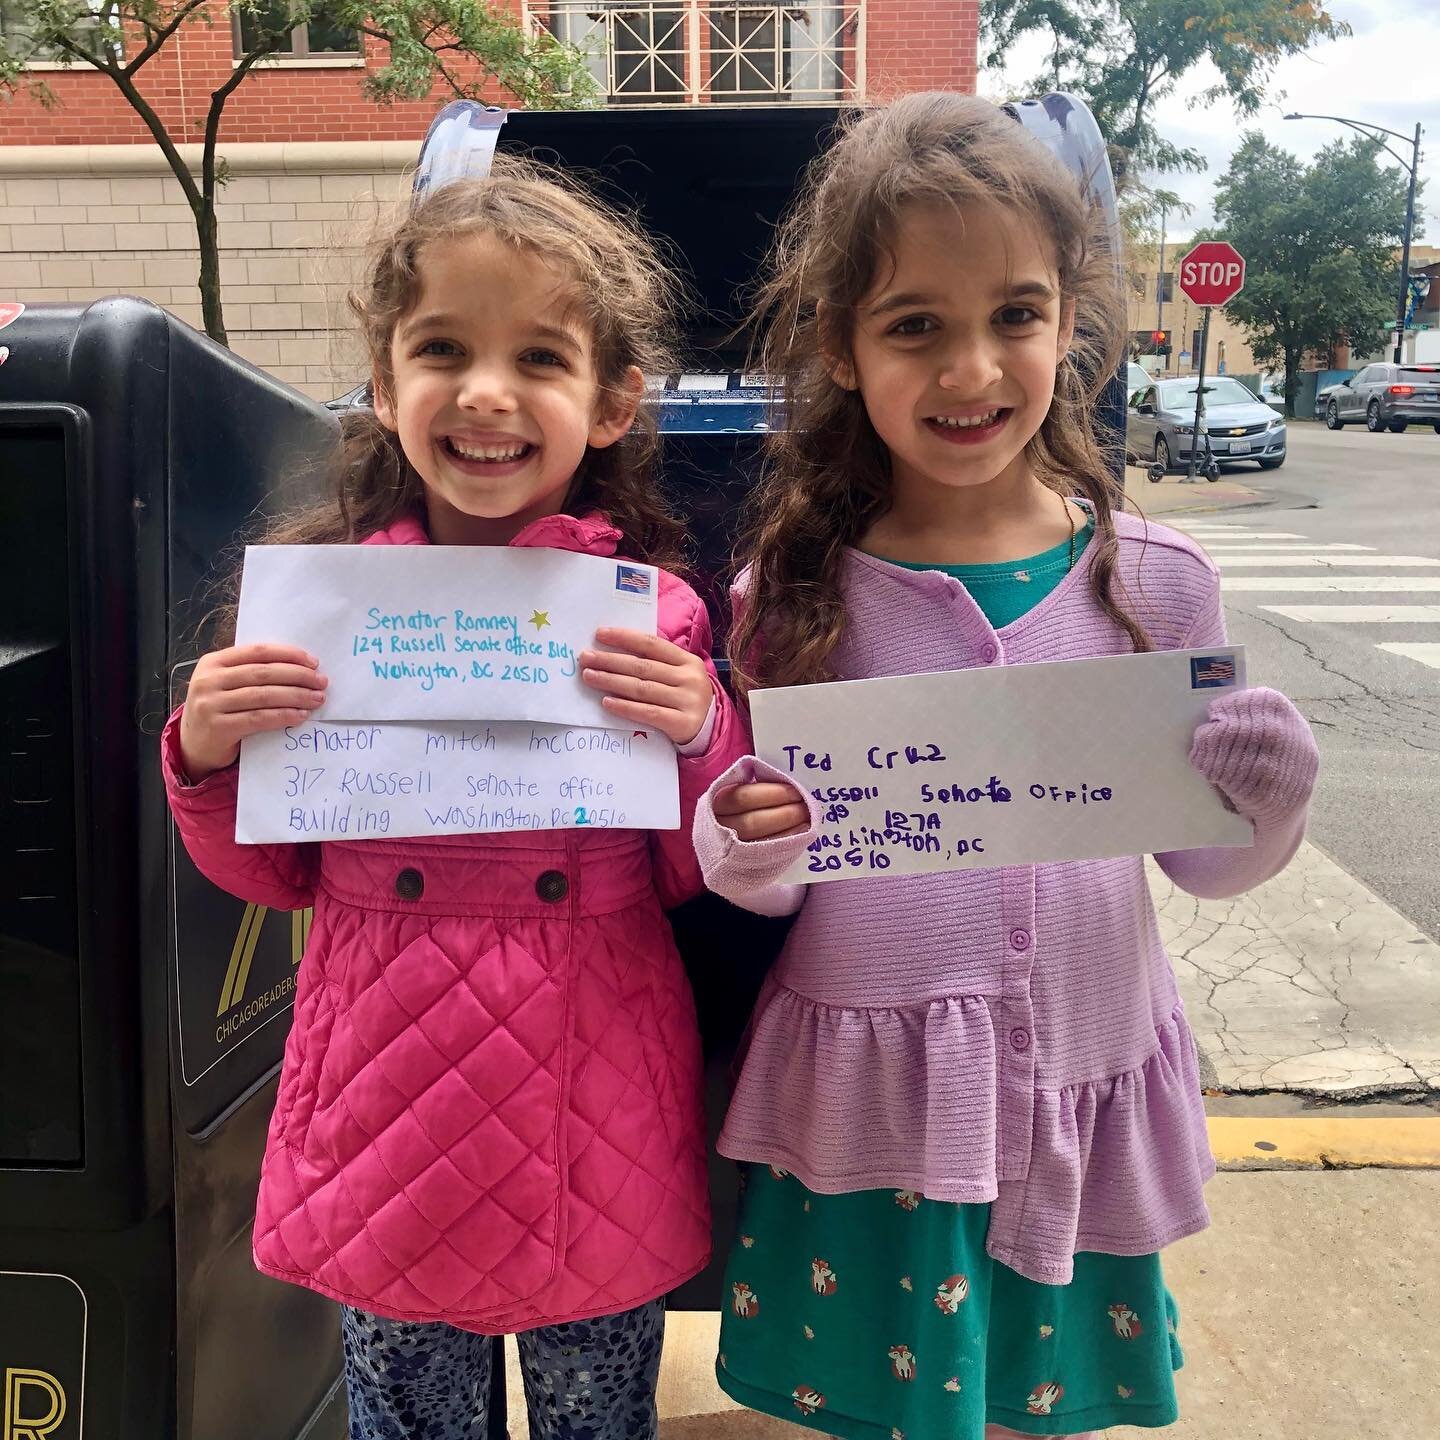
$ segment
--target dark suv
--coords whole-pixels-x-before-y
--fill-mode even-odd
[[[1342,383],[1327,387],[1317,395],[1316,412],[1331,430],[1342,429],[1346,424],[1363,421],[1372,433],[1387,429],[1394,433],[1402,433],[1410,423],[1429,423],[1440,433],[1440,364],[1397,365],[1392,363],[1370,364]]]

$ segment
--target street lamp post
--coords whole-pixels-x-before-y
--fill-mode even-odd
[[[1162,206],[1160,243],[1159,248],[1159,260],[1156,278],[1156,290],[1157,310],[1156,333],[1163,333],[1164,329],[1163,317],[1164,311],[1164,275],[1166,240],[1166,229],[1168,214],[1166,208]],[[1168,356],[1167,361],[1166,369],[1168,369]]]
[[[1393,354],[1394,364],[1402,363],[1406,313],[1408,307],[1409,269],[1422,128],[1417,121],[1413,138],[1412,160],[1408,162],[1381,140],[1381,147],[1394,158],[1409,175],[1408,196],[1400,272],[1395,343]],[[1343,124],[1373,139],[1383,134],[1404,142],[1412,138],[1381,126],[1330,115],[1291,113],[1284,116],[1286,120],[1321,119]]]

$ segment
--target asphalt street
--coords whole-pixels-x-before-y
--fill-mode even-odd
[[[1428,427],[1398,435],[1301,423],[1291,425],[1288,463],[1275,473],[1237,466],[1227,476],[1256,489],[1265,506],[1172,520],[1200,537],[1221,566],[1231,639],[1247,646],[1251,684],[1271,684],[1293,697],[1315,728],[1324,766],[1313,805],[1309,839],[1433,938],[1440,936],[1440,608],[1440,437]]]

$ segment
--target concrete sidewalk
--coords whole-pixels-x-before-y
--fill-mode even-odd
[[[1207,1089],[1233,1094],[1288,1091],[1326,1099],[1440,1092],[1440,946],[1312,845],[1306,845],[1283,875],[1233,902],[1202,902],[1174,890],[1154,865],[1150,867],[1152,892],[1198,1044]],[[1127,501],[1150,518],[1183,522],[1185,516],[1264,505],[1272,497],[1229,478],[1210,484],[1185,485],[1173,476],[1153,484],[1134,466],[1127,468]]]
[[[1440,1243],[1434,1218],[1440,1211],[1440,1172],[1365,1170],[1344,1172],[1241,1172],[1221,1174],[1209,1188],[1213,1228],[1167,1251],[1167,1279],[1178,1300],[1187,1365],[1178,1378],[1182,1419],[1164,1434],[1178,1440],[1421,1440],[1440,1431],[1440,1389],[1434,1382],[1437,1352],[1435,1321],[1440,1312]],[[733,1408],[713,1382],[715,1317],[680,1313],[670,1317],[661,1389],[661,1440],[794,1440],[813,1431]],[[1120,1440],[1159,1433],[1123,1427],[1105,1433]],[[512,1418],[512,1435],[525,1434],[519,1411]]]
[[[1202,1076],[1207,1088],[1232,1093],[1290,1091],[1327,1098],[1440,1093],[1440,946],[1313,845],[1305,844],[1285,872],[1243,896],[1224,901],[1202,901],[1175,889],[1152,862],[1149,873],[1163,940],[1172,958],[1201,1057]]]
[[[1256,490],[1227,475],[1215,482],[1184,483],[1182,476],[1170,475],[1155,483],[1148,482],[1144,469],[1127,465],[1126,474],[1127,508],[1152,519],[1166,520],[1181,519],[1187,514],[1204,514],[1266,505],[1270,499],[1264,492]]]

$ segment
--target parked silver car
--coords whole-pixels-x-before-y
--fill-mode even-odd
[[[1142,391],[1152,383],[1152,376],[1150,372],[1134,361],[1129,361],[1126,368],[1126,388],[1127,404],[1132,401],[1138,392]]]
[[[324,407],[335,412],[344,412],[371,408],[373,401],[370,382],[367,382],[345,393],[326,402]]]
[[[1262,469],[1273,470],[1285,463],[1287,434],[1285,420],[1241,383],[1229,376],[1205,377],[1205,426],[1209,433],[1210,453],[1219,464],[1242,460],[1257,462]],[[1198,376],[1159,381],[1132,398],[1127,413],[1127,450],[1143,462],[1152,462],[1166,472],[1188,461],[1193,439]],[[1203,465],[1204,444],[1199,447]]]
[[[1429,364],[1407,365],[1375,362],[1344,381],[1324,388],[1316,396],[1316,414],[1332,430],[1342,429],[1348,423],[1364,422],[1372,434],[1387,429],[1393,433],[1402,433],[1410,423],[1432,424],[1440,434],[1440,365]]]

